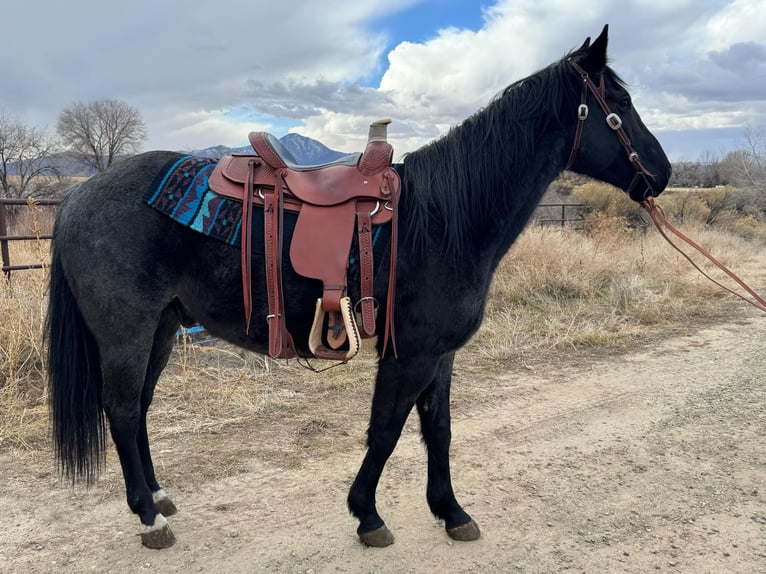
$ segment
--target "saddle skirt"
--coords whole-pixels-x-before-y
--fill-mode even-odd
[[[399,176],[391,166],[392,148],[386,140],[386,127],[390,120],[382,120],[371,125],[368,143],[363,153],[348,155],[328,164],[316,166],[299,166],[273,135],[260,132],[251,132],[249,139],[256,153],[252,155],[238,154],[222,158],[209,178],[210,189],[221,196],[243,202],[241,234],[243,293],[246,327],[250,324],[252,304],[251,275],[251,234],[252,208],[258,206],[263,208],[269,331],[269,355],[287,358],[296,356],[295,345],[286,327],[281,272],[283,212],[287,210],[298,214],[289,254],[292,267],[300,275],[322,281],[323,293],[317,303],[314,322],[308,344],[315,357],[346,362],[357,353],[362,339],[375,336],[377,303],[373,295],[372,235],[374,226],[392,222],[390,269],[384,336],[383,355],[390,339],[395,353],[393,314],[396,257],[397,211],[400,187]],[[346,276],[351,246],[355,229],[358,237],[361,296],[355,306],[348,297]],[[361,312],[361,331],[358,326],[354,309],[357,305]]]

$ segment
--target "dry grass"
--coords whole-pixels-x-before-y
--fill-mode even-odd
[[[483,326],[471,344],[472,350],[496,365],[506,366],[510,363],[532,363],[554,360],[555,354],[614,350],[641,342],[694,320],[711,320],[722,312],[722,291],[704,279],[675,253],[654,230],[631,230],[623,218],[599,216],[591,219],[588,234],[552,227],[529,228],[519,239],[501,265],[495,278]],[[686,226],[685,230],[704,244],[711,247],[719,259],[735,268],[741,269],[759,260],[762,247],[735,235],[710,228]]]
[[[701,278],[652,231],[632,229],[616,211],[607,207],[602,214],[591,216],[586,233],[568,229],[531,227],[522,235],[497,272],[483,325],[459,360],[458,372],[481,367],[505,368],[541,364],[561,356],[616,351],[666,333],[687,322],[714,319],[724,306],[722,292]],[[275,362],[218,342],[192,345],[182,336],[161,381],[152,409],[153,430],[158,437],[218,433],[225,427],[249,439],[257,420],[261,453],[288,465],[326,442],[363,440],[363,436],[348,436],[343,419],[353,415],[366,416],[375,360],[369,356],[317,376],[292,363]],[[41,334],[46,304],[45,271],[22,271],[0,284],[0,448],[29,448],[47,439],[48,427]],[[763,223],[745,218],[732,224],[758,230],[749,235],[689,222],[684,229],[737,269],[763,270],[764,244],[757,238]],[[220,466],[221,457],[208,457],[201,451],[194,456],[203,477],[230,473],[246,463],[247,457],[231,455],[231,468]],[[47,262],[50,247],[43,241],[14,247],[20,258]],[[289,416],[293,435],[279,434],[278,423]],[[324,404],[321,416],[311,405]]]
[[[46,394],[44,380],[42,333],[47,297],[45,293],[45,273],[41,269],[15,274],[10,282],[0,277],[0,358],[0,446],[11,444],[28,446],[28,442],[37,439],[47,417]],[[40,257],[41,246],[29,249],[28,262],[47,262],[48,256]]]

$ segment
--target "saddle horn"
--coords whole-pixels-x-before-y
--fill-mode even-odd
[[[371,123],[369,128],[368,143],[375,141],[380,141],[387,142],[387,126],[392,123],[392,119],[381,119]]]
[[[390,165],[393,157],[393,149],[390,143],[387,142],[387,127],[391,123],[392,119],[381,119],[370,124],[367,144],[359,163],[359,171],[364,175],[371,175],[381,171]]]

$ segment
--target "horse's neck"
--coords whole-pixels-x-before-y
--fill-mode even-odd
[[[551,183],[563,170],[564,165],[565,135],[562,129],[557,133],[551,133],[539,142],[539,148],[533,159],[511,184],[501,181],[496,182],[496,192],[502,194],[510,194],[509,200],[498,213],[488,230],[488,239],[486,248],[486,255],[493,258],[492,265],[493,269],[507,252],[515,240],[529,221],[535,209]]]
[[[563,169],[565,161],[565,131],[562,127],[542,134],[530,134],[535,146],[523,160],[502,152],[504,143],[498,130],[487,127],[487,138],[481,143],[481,149],[454,146],[461,151],[451,157],[454,164],[462,166],[464,173],[455,175],[451,181],[467,183],[469,188],[458,189],[455,193],[474,194],[474,200],[462,202],[464,206],[473,206],[474,212],[468,207],[461,217],[466,222],[460,258],[444,257],[442,261],[443,266],[456,265],[461,270],[465,270],[465,259],[470,258],[474,266],[493,270],[526,224],[549,185]],[[435,244],[426,249],[427,254],[439,253],[443,246],[439,240],[457,231],[445,228],[446,223],[437,219],[429,221],[428,240]],[[494,159],[490,162],[478,163],[473,159],[478,155]],[[456,138],[461,136],[459,126],[452,135]],[[432,165],[429,169],[450,169],[446,166],[436,167]],[[451,145],[448,140],[435,145]],[[407,189],[402,191],[406,199]]]

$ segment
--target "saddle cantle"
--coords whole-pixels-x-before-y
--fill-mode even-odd
[[[252,306],[251,279],[251,222],[253,206],[263,207],[269,334],[269,355],[287,359],[296,355],[294,343],[286,328],[281,270],[283,240],[282,223],[284,210],[299,213],[290,246],[290,260],[297,274],[322,281],[323,293],[316,306],[314,321],[308,343],[311,351],[318,358],[347,361],[359,351],[360,339],[375,337],[377,303],[373,295],[373,265],[372,238],[373,226],[392,222],[391,254],[383,353],[390,337],[395,350],[393,322],[397,213],[400,185],[398,174],[391,167],[393,151],[386,138],[388,119],[371,123],[367,146],[363,153],[349,154],[327,164],[308,166],[298,165],[288,150],[273,135],[262,132],[251,132],[249,138],[256,155],[223,156],[210,177],[208,186],[217,194],[243,202],[241,253],[244,304],[246,326],[249,331]],[[354,228],[358,234],[361,296],[357,304],[361,311],[361,331],[358,326],[354,306],[348,297],[346,275]]]

